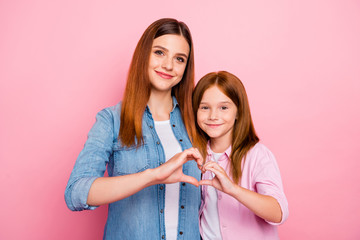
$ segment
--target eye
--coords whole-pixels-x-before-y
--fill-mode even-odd
[[[200,109],[203,110],[208,110],[210,108],[207,106],[200,106]]]
[[[185,62],[185,59],[182,57],[177,57],[176,59],[180,62]]]
[[[221,106],[221,110],[227,110],[229,108],[226,106]]]
[[[160,50],[157,50],[153,52],[157,55],[164,55],[164,52]]]

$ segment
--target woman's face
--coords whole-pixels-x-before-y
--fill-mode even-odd
[[[148,67],[150,81],[152,88],[152,92],[156,91],[161,92],[166,92],[171,91],[172,87],[179,83],[183,76],[187,63],[190,49],[189,45],[184,37],[180,35],[170,34],[166,34],[154,39],[150,55],[149,64],[149,69]]]

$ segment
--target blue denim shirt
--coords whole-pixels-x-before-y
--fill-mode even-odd
[[[90,186],[96,178],[104,176],[106,168],[110,176],[116,176],[137,173],[149,168],[155,168],[165,162],[165,154],[159,138],[155,130],[154,121],[147,106],[143,116],[142,125],[144,144],[139,148],[122,146],[118,139],[120,124],[120,116],[121,102],[115,106],[107,108],[99,112],[96,117],[96,122],[89,132],[87,140],[83,149],[79,155],[72,172],[65,191],[65,200],[68,207],[74,211],[78,211],[97,208],[94,206],[90,206],[86,204]],[[164,214],[165,200],[165,184],[158,184],[146,188],[133,195],[108,205],[108,216],[104,232],[104,239],[129,239],[133,240],[156,239],[166,239]],[[180,183],[180,189],[178,231],[177,239],[189,240],[200,239],[198,215],[199,207],[201,202],[200,189],[188,183]],[[173,97],[174,106],[170,116],[170,122],[175,136],[184,151],[192,146],[187,134],[176,99]],[[200,172],[195,161],[189,161],[183,165],[183,172],[200,180]]]

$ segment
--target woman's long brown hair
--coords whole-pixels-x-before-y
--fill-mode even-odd
[[[147,28],[140,39],[135,49],[128,73],[128,77],[121,109],[121,121],[119,134],[119,138],[123,146],[131,146],[135,145],[138,147],[143,143],[142,128],[142,119],[147,103],[149,99],[151,86],[148,73],[148,69],[150,54],[152,48],[153,40],[158,37],[168,34],[174,34],[183,36],[187,41],[189,45],[190,51],[186,68],[182,79],[177,85],[172,88],[172,94],[176,97],[181,111],[184,124],[191,140],[192,140],[196,133],[192,106],[192,92],[194,88],[194,55],[193,44],[191,34],[185,23],[169,18],[165,18],[156,21]]]
[[[193,94],[193,108],[196,121],[197,121],[197,112],[204,93],[208,89],[213,86],[217,87],[228,97],[232,100],[237,107],[237,118],[234,125],[232,135],[232,151],[230,157],[231,176],[234,182],[238,183],[242,175],[242,161],[245,160],[247,152],[260,140],[256,134],[252,120],[247,95],[244,87],[241,81],[237,77],[230,73],[225,71],[221,71],[219,72],[213,72],[206,75],[202,78],[200,80],[197,84]],[[196,122],[196,128],[198,133],[194,140],[195,146],[199,148],[200,151],[205,158],[207,154],[207,143],[210,139],[208,135],[202,130]]]

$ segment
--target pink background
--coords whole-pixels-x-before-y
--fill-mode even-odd
[[[360,125],[360,5],[359,1],[270,1],[266,0],[254,1],[190,1],[111,1],[59,0],[7,1],[1,0],[0,5],[0,147],[0,239],[101,239],[106,218],[106,205],[94,211],[72,212],[67,209],[64,200],[64,190],[76,158],[81,150],[98,111],[121,100],[128,68],[134,48],[142,33],[149,24],[161,17],[174,17],[187,23],[193,33],[196,62],[196,79],[211,71],[227,70],[237,75],[246,86],[257,131],[262,140],[277,156],[290,209],[289,220],[278,229],[282,239],[360,239],[359,221],[360,211]]]

